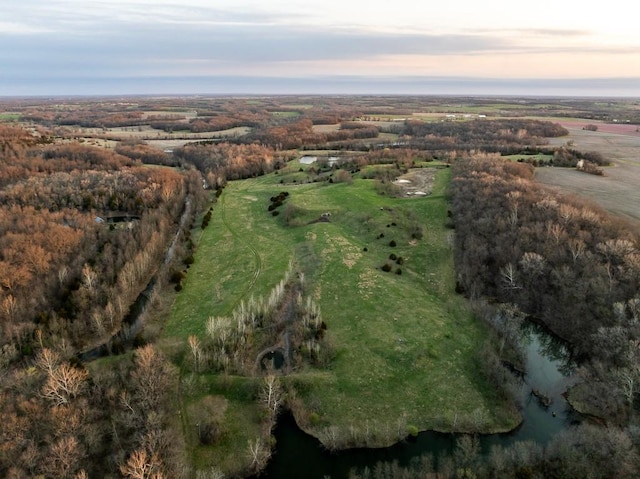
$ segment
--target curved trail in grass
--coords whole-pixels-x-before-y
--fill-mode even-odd
[[[217,203],[219,207],[221,219],[224,226],[231,234],[234,240],[247,247],[251,252],[255,261],[255,268],[248,285],[232,305],[229,313],[231,313],[236,307],[249,293],[257,282],[262,270],[262,259],[256,248],[233,228],[227,217],[226,202],[226,198],[228,194],[224,192],[219,198]],[[189,433],[189,414],[184,400],[185,394],[180,392],[183,386],[183,380],[185,373],[185,362],[183,361],[180,366],[180,372],[178,384],[179,391],[178,396],[180,412],[180,419],[183,434],[188,445],[189,454],[191,458],[191,464],[196,464],[196,444],[197,440]],[[196,476],[194,469],[189,476],[192,479]]]
[[[229,222],[226,215],[226,194],[223,193],[219,198],[222,222],[231,234],[233,238],[237,240],[249,249],[254,257],[255,263],[255,269],[248,285],[242,293],[233,304],[232,311],[249,293],[255,285],[262,271],[262,259],[256,248],[236,231]]]

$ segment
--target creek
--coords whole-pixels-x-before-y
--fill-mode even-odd
[[[155,291],[159,272],[157,272],[147,284],[145,288],[138,296],[129,309],[128,313],[123,319],[121,328],[104,342],[98,345],[77,354],[77,358],[82,362],[88,362],[103,357],[112,355],[121,354],[131,349],[134,345],[137,334],[142,330],[145,316],[144,313],[151,298]],[[174,235],[172,240],[164,256],[163,266],[168,264],[173,258],[176,245],[179,239],[181,231],[185,226],[189,218],[191,211],[191,198],[186,198],[178,229]]]
[[[520,426],[508,433],[479,436],[481,450],[487,454],[494,445],[508,446],[519,441],[535,441],[543,445],[560,432],[579,420],[562,395],[571,384],[573,367],[570,352],[564,343],[534,324],[527,324],[523,326],[521,340],[526,356],[526,370],[522,382],[522,411],[523,420]],[[276,442],[275,452],[261,477],[280,479],[295,477],[314,478],[348,478],[351,470],[361,471],[367,466],[371,471],[377,463],[395,461],[401,466],[408,466],[410,462],[426,454],[432,454],[436,461],[441,454],[454,451],[457,435],[428,431],[420,433],[416,438],[409,439],[386,448],[372,449],[352,449],[335,452],[330,452],[323,448],[319,441],[301,430],[290,413],[286,413],[280,419],[274,431]]]

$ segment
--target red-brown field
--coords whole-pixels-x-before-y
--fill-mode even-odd
[[[563,120],[558,122],[559,124],[570,130],[577,129],[581,129],[587,125],[591,124],[597,126],[600,133],[606,133],[626,135],[636,136],[640,137],[640,126],[638,125],[626,123],[607,123],[585,120]]]

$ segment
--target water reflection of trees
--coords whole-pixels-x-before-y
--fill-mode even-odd
[[[538,351],[542,356],[555,363],[558,370],[563,376],[568,376],[573,372],[575,365],[570,349],[567,343],[535,323],[529,322],[525,322],[522,327],[522,340],[523,344],[530,345],[534,337],[538,340]]]

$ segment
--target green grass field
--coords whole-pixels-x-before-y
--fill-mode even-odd
[[[472,318],[463,298],[455,294],[450,230],[445,228],[447,207],[444,192],[450,170],[439,170],[433,195],[418,199],[402,199],[380,196],[375,191],[372,180],[355,179],[353,183],[292,183],[300,174],[297,161],[276,174],[230,183],[216,204],[210,225],[203,232],[183,290],[179,293],[164,331],[165,341],[185,341],[190,334],[203,335],[207,317],[229,315],[241,300],[267,295],[283,275],[291,259],[305,275],[307,292],[319,305],[328,328],[325,340],[335,356],[327,369],[302,368],[284,379],[297,392],[297,422],[328,444],[339,435],[338,445],[385,445],[406,435],[407,428],[493,432],[514,428],[518,420],[513,413],[504,413],[505,407],[479,373],[477,351],[486,338],[486,331]],[[288,227],[282,213],[276,217],[267,212],[269,198],[285,190],[291,194],[280,210],[293,210]],[[234,400],[234,388],[220,389],[212,376],[208,393],[227,394],[230,411],[243,405]],[[258,433],[258,425],[237,433],[250,438]],[[401,265],[389,259],[391,253],[405,260]],[[328,222],[315,222],[325,213],[330,214]],[[380,269],[386,262],[392,267],[389,273]],[[197,401],[203,390],[186,401]]]
[[[19,120],[21,116],[21,114],[17,113],[11,113],[8,112],[4,113],[0,113],[0,121],[9,122],[15,122]]]

